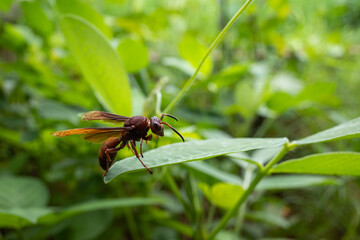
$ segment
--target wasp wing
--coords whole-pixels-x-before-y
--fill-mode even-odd
[[[128,133],[128,129],[123,127],[109,127],[107,128],[81,128],[58,131],[51,134],[57,137],[62,137],[72,135],[82,135],[83,139],[87,140],[87,141],[95,143],[99,143],[103,142],[110,137],[116,137],[121,138],[124,134]]]
[[[114,123],[125,122],[129,117],[119,115],[111,113],[100,111],[92,111],[85,113],[82,115],[82,119],[83,121],[96,120],[102,120],[106,122]]]

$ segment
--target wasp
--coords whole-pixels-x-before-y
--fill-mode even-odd
[[[147,142],[152,140],[153,135],[147,133],[150,129],[153,134],[160,136],[164,136],[164,124],[170,128],[185,142],[183,136],[174,128],[169,124],[162,121],[165,116],[169,117],[178,121],[177,118],[169,114],[164,114],[159,118],[155,116],[150,118],[150,119],[144,116],[138,116],[128,117],[101,111],[90,111],[82,115],[82,121],[97,120],[102,120],[106,122],[117,123],[123,123],[123,127],[104,127],[80,128],[58,131],[51,134],[57,137],[62,137],[72,135],[83,135],[83,139],[95,143],[102,143],[102,144],[99,150],[99,164],[103,170],[105,170],[104,176],[106,175],[110,167],[114,161],[118,151],[127,146],[151,175],[152,171],[145,165],[141,159],[141,156],[143,159],[143,149],[142,151],[143,141]],[[136,142],[140,141],[140,155],[136,148]]]

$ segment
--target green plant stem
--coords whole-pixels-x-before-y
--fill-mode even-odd
[[[231,158],[235,158],[234,159],[247,162],[256,166],[259,171],[261,171],[263,168],[263,166],[259,163],[250,159],[239,157],[235,156],[231,156]]]
[[[124,209],[125,217],[127,221],[132,238],[132,239],[139,240],[141,239],[139,235],[138,236],[139,231],[138,231],[134,217],[132,212],[130,208],[126,208]]]
[[[237,236],[240,233],[243,223],[244,218],[246,213],[246,209],[247,201],[245,201],[243,205],[239,209],[235,224],[235,228],[234,231]],[[245,169],[244,180],[243,186],[245,190],[250,186],[251,180],[254,172],[254,168],[250,167],[246,167]]]
[[[272,167],[290,150],[291,150],[289,143],[286,143],[283,147],[281,151],[268,163],[262,171],[258,171],[257,174],[254,179],[238,201],[233,208],[228,211],[224,217],[223,215],[223,217],[218,224],[209,235],[208,240],[214,239],[214,238],[219,231],[225,227],[228,222],[232,217],[238,210],[240,207],[248,198],[262,178],[266,176],[269,172]]]
[[[194,211],[195,229],[193,238],[197,240],[201,240],[204,239],[204,234],[202,222],[202,209],[200,205],[200,201],[199,196],[197,190],[197,184],[195,179],[192,173],[190,173],[189,178],[191,191],[192,193],[192,201]]]
[[[189,205],[184,199],[181,195],[180,191],[174,179],[170,173],[168,168],[165,174],[166,180],[168,184],[168,185],[174,194],[178,199],[182,205],[187,218],[190,219],[190,215],[189,210],[190,209]]]
[[[209,208],[208,214],[206,226],[206,230],[210,230],[211,225],[213,221],[213,216],[214,218],[216,208],[214,204],[210,202],[211,206],[210,204],[210,210]]]
[[[229,21],[219,34],[217,36],[210,46],[202,59],[196,69],[194,73],[191,77],[185,84],[181,90],[164,110],[165,113],[170,113],[171,111],[174,107],[183,97],[188,91],[191,87],[195,81],[195,79],[205,61],[217,44],[219,44],[222,39],[227,32],[236,20],[252,1],[253,0],[247,0],[238,11]]]

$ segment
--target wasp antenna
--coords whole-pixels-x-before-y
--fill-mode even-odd
[[[173,131],[179,135],[183,142],[185,142],[184,138],[183,137],[177,130],[167,123],[165,122],[161,122],[161,123],[166,125],[172,129]]]
[[[178,120],[175,116],[168,114],[164,114],[166,113],[162,114],[162,115],[160,119],[161,121],[165,115],[166,116],[167,116],[176,120],[177,122]]]

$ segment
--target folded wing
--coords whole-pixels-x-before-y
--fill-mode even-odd
[[[117,137],[121,138],[122,136],[128,132],[127,128],[121,127],[110,127],[106,128],[81,128],[58,131],[51,134],[57,137],[62,137],[72,135],[83,135],[82,138],[90,142],[96,143],[100,143],[111,137]]]
[[[85,113],[82,115],[82,119],[83,121],[96,120],[102,120],[102,121],[114,123],[125,122],[129,117],[119,115],[111,113],[100,111],[92,111]]]

